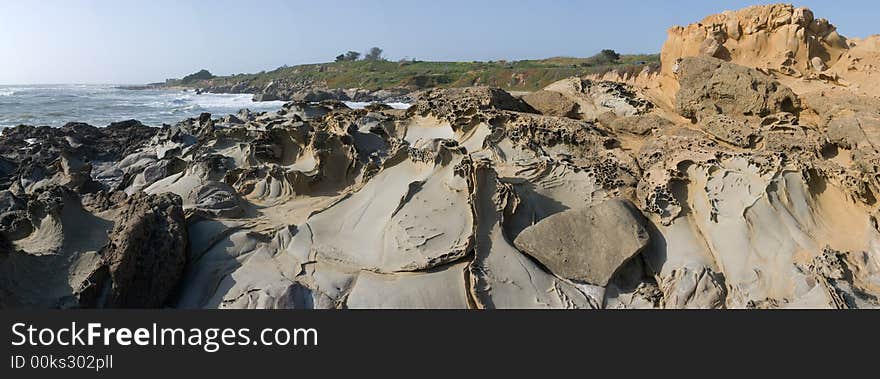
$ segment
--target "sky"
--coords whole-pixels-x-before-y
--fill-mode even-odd
[[[587,57],[607,47],[622,53],[659,53],[669,27],[696,22],[710,14],[768,2],[721,0],[614,1],[570,0],[399,0],[370,1],[340,0],[303,1],[295,0],[44,0],[38,1],[0,0],[0,84],[43,84],[74,83],[139,84],[181,77],[204,67],[217,75],[258,72],[286,65],[332,61],[335,56],[347,50],[364,51],[375,45],[384,49],[387,59],[411,58],[442,61],[513,60],[566,56]],[[880,33],[875,21],[880,13],[880,0],[804,0],[794,5],[810,7],[818,17],[828,18],[845,36],[860,37]]]

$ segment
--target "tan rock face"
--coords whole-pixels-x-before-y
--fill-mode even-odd
[[[649,239],[648,233],[644,227],[642,217],[629,202],[613,199],[587,208],[565,211],[547,218],[520,233],[515,242],[516,247],[538,260],[556,274],[567,279],[601,286],[605,286],[620,266],[647,246]]]
[[[612,120],[603,122],[600,118],[600,122],[610,125],[611,129],[617,132],[621,132],[645,136],[653,131],[666,129],[672,127],[673,123],[655,114],[645,114],[647,115],[628,116],[615,118]]]
[[[759,118],[775,113],[784,112],[795,113],[799,106],[799,100],[792,91],[772,78],[756,70],[709,57],[698,56],[683,59],[678,72],[680,88],[676,96],[676,111],[683,116],[698,121],[720,114],[737,119]]]
[[[835,27],[823,19],[815,19],[812,12],[805,8],[798,8],[785,4],[757,6],[710,16],[697,23],[686,26],[675,26],[668,31],[668,38],[662,49],[661,58],[664,75],[673,75],[676,63],[682,58],[699,55],[710,56],[742,65],[776,70],[790,75],[801,76],[817,71],[815,58],[825,66],[833,66],[848,49],[845,37],[838,34]]]
[[[551,84],[544,89],[546,91],[560,93],[567,99],[578,105],[578,114],[577,118],[587,120],[594,120],[604,113],[611,112],[618,116],[628,116],[644,114],[652,109],[654,105],[642,96],[632,87],[625,84],[609,81],[598,81],[580,78],[568,78]]]
[[[522,96],[522,99],[528,104],[543,115],[560,117],[577,118],[579,113],[579,105],[558,92],[546,91],[542,90]]]
[[[473,87],[445,90],[429,90],[418,94],[416,103],[409,110],[424,116],[430,114],[447,121],[456,121],[460,123],[475,123],[480,121],[479,116],[480,111],[493,109],[535,113],[536,111],[522,100],[514,97],[508,93],[497,88],[481,87]]]

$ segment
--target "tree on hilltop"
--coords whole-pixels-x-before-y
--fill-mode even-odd
[[[618,54],[615,50],[609,49],[603,49],[601,52],[594,56],[594,59],[598,61],[599,63],[608,64],[617,62],[620,58],[620,54]]]
[[[378,47],[372,47],[367,53],[364,58],[364,60],[371,61],[378,61],[383,60],[382,53],[383,55],[383,49],[382,49]]]
[[[345,60],[348,61],[356,61],[360,58],[361,54],[361,53],[354,51],[348,51],[345,55]]]
[[[184,83],[190,83],[199,81],[204,80],[210,80],[216,77],[206,69],[203,69],[195,73],[185,76],[181,81]]]

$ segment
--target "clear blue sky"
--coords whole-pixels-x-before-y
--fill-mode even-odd
[[[686,0],[677,1],[507,0],[414,0],[364,1],[322,0],[318,1],[276,0],[156,0],[144,1],[122,0],[0,0],[0,84],[52,83],[144,83],[182,76],[204,67],[217,74],[256,72],[288,64],[324,62],[349,49],[363,51],[372,46],[381,46],[391,60],[406,57],[428,60],[512,60],[558,56],[589,56],[606,47],[625,53],[659,52],[669,26],[694,22],[709,14],[765,2]],[[876,27],[880,4],[877,0],[827,1],[814,0],[794,3],[812,8],[817,16],[830,19],[844,35],[859,37],[880,33],[880,27]]]

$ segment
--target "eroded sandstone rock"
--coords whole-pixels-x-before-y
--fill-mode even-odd
[[[579,114],[579,105],[575,102],[566,98],[565,96],[558,92],[546,91],[542,90],[522,96],[522,99],[529,105],[539,112],[544,115],[560,117],[577,118]]]
[[[627,116],[614,118],[613,120],[607,122],[612,130],[619,132],[623,132],[643,136],[651,133],[652,131],[665,129],[674,126],[672,122],[654,114],[647,114],[645,115]]]
[[[166,305],[175,290],[182,275],[187,260],[186,255],[187,234],[185,226],[181,198],[171,194],[162,195],[136,195],[128,199],[123,207],[120,224],[116,225],[110,235],[110,239],[102,253],[109,269],[111,287],[104,306],[115,308],[154,308]]]
[[[639,213],[629,202],[613,199],[587,208],[566,211],[549,217],[520,233],[515,242],[517,248],[536,259],[558,275],[571,280],[603,286],[607,283],[622,264],[642,250],[649,243],[649,237]]]
[[[739,120],[760,117],[779,112],[795,113],[800,105],[798,98],[790,89],[768,76],[754,69],[741,66],[710,57],[699,56],[683,58],[678,72],[680,85],[675,101],[676,111],[683,116],[698,121],[708,117],[720,114]]]

